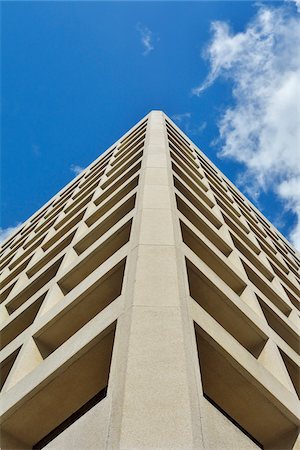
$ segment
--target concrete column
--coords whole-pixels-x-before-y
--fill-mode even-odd
[[[132,250],[128,260],[128,277],[126,281],[127,302],[128,308],[124,322],[127,324],[116,338],[117,356],[128,362],[124,372],[123,403],[119,408],[120,435],[118,448],[125,449],[159,448],[186,449],[193,448],[193,437],[191,419],[191,408],[189,395],[181,309],[176,251],[176,239],[174,233],[174,218],[172,210],[172,196],[174,196],[172,180],[168,173],[168,162],[164,117],[161,112],[152,112],[149,118],[148,129],[140,183],[135,228],[132,232]],[[121,342],[130,326],[130,335],[127,347],[123,346],[123,356],[118,350]],[[118,372],[119,382],[117,376],[113,382],[122,384],[120,372]],[[115,448],[116,443],[111,436],[110,448]],[[115,427],[116,423],[111,423],[111,428]],[[113,404],[113,411],[117,406]]]

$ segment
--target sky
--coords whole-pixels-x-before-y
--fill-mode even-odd
[[[2,1],[1,98],[2,102],[1,137],[1,211],[0,240],[6,237],[76,176],[81,169],[87,166],[151,110],[163,110],[218,167],[299,250],[300,246],[300,86],[300,1],[253,2],[247,1],[141,2],[82,2]]]

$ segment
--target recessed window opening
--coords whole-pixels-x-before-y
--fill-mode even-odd
[[[243,224],[241,220],[237,220],[239,219],[227,209],[226,211],[221,209],[221,213],[223,217],[226,224],[241,237],[245,236],[246,239],[249,246],[255,248],[255,246],[252,242],[247,236],[250,232],[250,230]]]
[[[38,237],[37,236],[31,240],[31,246],[26,249],[19,257],[12,261],[13,262],[9,265],[9,269],[12,270],[25,258],[29,255],[42,243],[45,238],[45,235],[44,235],[38,239]]]
[[[116,157],[115,161],[120,158],[127,153],[133,148],[135,147],[141,142],[145,140],[146,132],[146,127],[139,132],[137,133],[130,139],[125,143],[120,146],[117,151],[115,157]],[[113,160],[112,165],[115,164]]]
[[[283,257],[284,262],[287,263],[288,263],[293,266],[295,270],[296,270],[298,274],[299,272],[297,261],[296,259],[291,256],[293,255],[285,255],[281,253]]]
[[[202,214],[217,228],[221,228],[222,224],[209,209],[207,206],[198,199],[187,189],[184,186],[175,176],[174,178],[174,184],[176,188],[194,207]]]
[[[25,227],[21,232],[20,234],[24,236],[27,236],[35,229],[36,225],[37,224],[30,224],[29,222],[29,226]]]
[[[223,211],[228,212],[226,213],[232,217],[233,216],[235,216],[237,221],[241,216],[241,214],[228,202],[219,195],[217,195],[216,197],[215,195],[215,200],[218,205]]]
[[[289,279],[289,278],[284,275],[269,259],[269,262],[275,273],[281,280],[285,285],[295,293],[298,298],[300,298],[300,291]]]
[[[32,324],[39,310],[46,295],[45,293],[40,297],[13,320],[7,324],[4,328],[1,329],[0,334],[0,348],[1,350]]]
[[[180,174],[178,173],[176,174],[180,176],[181,180],[182,181],[189,186],[189,188],[193,190],[193,193],[197,195],[197,197],[200,197],[211,209],[214,205],[214,204],[212,200],[210,200],[210,199],[203,190],[199,189],[198,186],[202,187],[199,182],[197,187],[197,185],[196,185],[192,182],[181,172]]]
[[[11,314],[16,310],[45,285],[55,276],[61,264],[63,257],[62,257],[56,261],[47,269],[28,285],[19,293],[14,297],[9,302],[6,306],[9,314]]]
[[[231,198],[229,197],[229,193],[225,186],[215,177],[211,176],[208,172],[206,173],[205,174],[211,186],[212,184],[216,190],[221,190],[224,195],[230,199],[230,202],[233,202]]]
[[[96,206],[103,202],[108,197],[119,189],[121,190],[127,186],[134,186],[130,188],[130,190],[135,187],[137,186],[139,177],[138,175],[134,177],[134,174],[129,174],[129,171],[125,176],[119,179],[112,185],[107,189],[105,189],[95,200],[94,198],[94,203]],[[127,181],[127,185],[125,184]]]
[[[37,443],[32,447],[33,450],[37,449],[41,449],[45,447],[49,443],[79,419],[102,400],[106,397],[107,391],[107,386],[99,392],[91,399],[69,417],[66,419],[46,436]]]
[[[287,304],[277,293],[277,292],[270,287],[268,282],[264,281],[257,273],[248,266],[244,260],[241,260],[248,278],[258,290],[264,294],[283,314],[287,315],[291,312],[291,308]]]
[[[92,166],[90,168],[88,173],[86,174],[88,175],[97,170],[101,167],[101,168],[108,163],[108,162],[116,148],[115,146],[113,149],[108,152],[105,156],[102,155],[98,161]]]
[[[77,180],[76,183],[74,183],[59,195],[59,199],[54,202],[53,205],[54,205],[66,197],[67,197],[71,196],[75,189],[76,189],[80,182],[80,180]]]
[[[200,198],[211,208],[215,207],[214,206],[214,204],[212,200],[207,196],[206,192],[204,192],[201,190],[195,185],[190,182],[189,182],[187,183],[186,183],[193,191],[193,195],[194,193],[197,197],[195,198]],[[184,186],[185,180],[186,179],[182,179],[180,182],[179,179],[177,176],[173,178],[178,181],[175,182],[175,187],[177,187],[176,184],[177,182],[181,184],[184,188],[184,189],[189,190]]]
[[[0,363],[0,369],[1,373],[0,382],[0,389],[1,391],[6,381],[15,361],[19,352],[21,347],[20,347],[12,353],[4,360]]]
[[[193,233],[184,223],[180,221],[181,230],[184,243],[198,256],[200,260],[204,262],[209,267],[213,270],[215,274],[219,276],[238,296],[242,293],[246,287],[246,283],[239,277],[231,267],[224,262],[222,260],[215,252],[212,248],[212,244],[208,245]]]
[[[141,149],[143,148],[144,144],[144,139],[140,144],[135,147],[130,151],[125,153],[124,155],[120,155],[120,158],[117,159],[113,161],[112,167],[108,173],[107,174],[108,176],[113,173],[121,166],[127,161],[136,153]]]
[[[77,194],[73,197],[71,201],[72,203],[66,208],[64,212],[67,213],[72,210],[73,210],[75,205],[80,204],[87,204],[85,199],[87,198],[90,200],[92,197],[96,188],[100,181],[99,179],[96,179],[89,187],[81,189],[81,190],[77,192]]]
[[[277,251],[270,245],[268,241],[264,239],[260,236],[256,234],[256,236],[255,236],[262,250],[271,257],[270,255],[272,254],[272,259],[275,259],[277,262],[277,259],[275,255],[277,254]],[[281,267],[281,263],[278,261],[279,266]],[[282,270],[286,271],[287,270],[286,267]]]
[[[291,420],[281,409],[270,400],[267,392],[262,386],[258,389],[257,382],[253,383],[251,376],[231,354],[212,337],[195,323],[196,338],[203,392],[205,396],[212,404],[216,404],[219,410],[226,413],[237,426],[261,448],[274,448],[278,442],[285,438],[284,450],[292,450],[298,434],[297,426]]]
[[[300,277],[299,273],[295,268],[295,267],[290,264],[290,263],[286,261],[286,264],[289,270],[294,274],[297,279],[298,283],[300,281]],[[285,273],[289,273],[287,272],[285,271]]]
[[[63,209],[65,205],[65,202],[62,202],[64,203],[56,206],[52,209],[48,213],[43,219],[42,223],[37,226],[35,230],[35,233],[37,233],[43,228],[44,224],[48,223],[53,217],[58,215]]]
[[[262,274],[264,276],[270,281],[274,280],[274,276],[271,271],[267,269],[261,261],[254,255],[253,254],[238,238],[234,236],[234,234],[230,232],[230,235],[236,248],[238,249],[240,253],[248,259]]]
[[[174,169],[175,165],[177,169],[179,166],[183,171],[197,183],[204,178],[202,174],[198,171],[194,169],[192,170],[181,160],[178,158],[174,152],[170,151],[172,162],[172,168]],[[200,182],[206,187],[206,191],[208,189],[204,184],[202,181]]]
[[[75,200],[82,194],[85,193],[91,192],[92,188],[97,186],[97,181],[99,184],[101,176],[103,175],[104,171],[97,174],[89,180],[86,180],[86,182],[80,186],[79,190],[73,195],[72,199]],[[90,192],[89,190],[90,188]]]
[[[177,208],[188,220],[213,243],[225,256],[229,256],[232,251],[231,247],[218,235],[210,225],[206,224],[206,222],[190,208],[187,205],[177,194],[176,196]]]
[[[74,236],[76,231],[74,230],[68,235],[63,239],[43,257],[26,272],[26,275],[30,278],[36,274],[39,271],[49,262],[53,259],[68,246],[71,242]]]
[[[121,184],[126,180],[129,178],[138,171],[141,167],[141,161],[137,162],[133,167],[130,168],[130,165],[126,172],[123,175],[123,169],[122,169],[115,174],[106,181],[101,186],[102,189],[105,189],[110,185],[120,176],[120,179],[118,180],[120,183]]]
[[[130,139],[137,133],[142,130],[141,129],[141,128],[146,127],[148,119],[147,119],[140,124],[133,130],[124,138],[120,141],[120,145],[121,145],[126,142]]]
[[[22,229],[17,231],[16,231],[11,238],[7,240],[4,244],[1,245],[1,256],[3,253],[7,248],[8,247],[12,244],[14,240],[18,235]]]
[[[299,297],[296,298],[283,284],[282,286],[283,288],[291,302],[299,311],[300,309],[300,304]]]
[[[1,270],[3,269],[11,262],[15,255],[15,252],[13,251],[11,252],[10,252],[6,255],[5,256],[1,261],[0,271]]]
[[[15,251],[21,247],[24,243],[28,237],[29,236],[21,236],[20,238],[14,241],[10,247],[13,251]]]
[[[77,412],[98,394],[102,397],[100,393],[104,393],[108,385],[110,368],[116,324],[114,323],[74,354],[52,373],[50,380],[46,379],[42,389],[38,386],[34,388],[30,397],[25,399],[18,409],[14,410],[3,425],[3,432],[9,431],[10,435],[25,443],[28,448],[39,448],[42,440],[71,417]],[[59,432],[63,432],[63,426]],[[41,411],[43,416],[41,421]],[[2,447],[6,447],[5,442]]]
[[[129,241],[132,221],[130,220],[113,234],[110,236],[100,245],[78,263],[65,275],[60,279],[58,283],[64,294],[68,293],[95,270]]]
[[[109,174],[108,175],[109,177],[105,184],[106,186],[109,184],[117,178],[117,177],[128,169],[137,161],[142,157],[143,151],[140,151],[132,157],[125,163],[115,171],[112,168],[112,172]]]
[[[183,153],[186,158],[193,164],[197,167],[198,167],[198,164],[197,164],[193,155],[191,151],[191,149],[187,149],[185,145],[184,145],[174,137],[173,138],[172,134],[168,134],[168,136],[169,142],[173,144],[179,151]]]
[[[33,223],[34,223],[41,218],[52,205],[54,201],[53,199],[49,204],[47,204],[44,208],[31,218],[30,222]]]
[[[248,225],[250,229],[255,235],[259,237],[260,237],[264,242],[267,235],[264,231],[257,227],[254,223],[249,220],[247,220]],[[273,250],[276,254],[276,249],[275,251]]]
[[[93,202],[97,205],[100,203],[101,206],[90,216],[84,221],[89,227],[95,223],[95,222],[112,208],[123,199],[132,191],[134,190],[137,185],[138,181],[138,177],[136,177],[121,189],[118,190],[113,197],[109,198],[102,204],[101,200],[106,199],[106,192]]]
[[[239,308],[235,306],[229,297],[219,288],[214,284],[210,278],[198,269],[187,259],[186,260],[189,288],[191,297],[230,334],[250,353],[257,359],[267,340],[267,336],[259,330],[259,328],[252,324]]]
[[[34,335],[34,339],[43,358],[45,359],[57,349],[86,324],[107,307],[116,299],[121,295],[122,289],[125,266],[125,259],[123,259],[78,296],[67,307],[67,312],[63,310],[52,320],[48,323]]]
[[[86,210],[86,207],[93,197],[94,193],[91,193],[85,198],[81,201],[78,199],[70,205],[70,207],[67,212],[65,210],[65,214],[62,219],[59,220],[54,226],[55,230],[58,230],[64,225],[71,221],[72,217],[74,217],[79,211],[80,215],[82,213],[82,209],[84,208],[83,212],[87,211]]]
[[[296,332],[271,309],[261,298],[257,295],[258,300],[265,317],[270,327],[290,346],[294,351],[300,355],[299,337]]]
[[[259,447],[259,448],[264,449],[263,445],[259,442],[250,434],[242,427],[239,424],[236,420],[235,420],[220,407],[215,401],[210,398],[207,394],[203,393],[204,398],[220,412],[233,424],[244,434]]]
[[[176,142],[181,148],[183,148],[186,153],[193,156],[194,159],[194,156],[190,147],[173,128],[169,127],[167,127],[167,131],[168,137],[169,138]]]
[[[18,266],[15,270],[11,271],[9,275],[0,282],[0,287],[1,289],[5,286],[12,280],[20,274],[27,266],[32,258],[33,255],[31,255],[31,256]]]
[[[197,170],[198,166],[196,164],[192,164],[189,159],[187,159],[185,155],[179,150],[170,142],[169,143],[169,148],[185,163],[190,169],[195,171],[197,174]]]
[[[56,221],[57,220],[57,216],[51,219],[49,218],[44,224],[43,222],[43,226],[39,227],[39,229],[36,229],[35,232],[36,233],[34,238],[26,243],[23,247],[25,250],[32,243],[33,239],[36,239],[43,235],[47,230],[49,230]]]
[[[216,177],[217,175],[217,178],[221,179],[217,170],[213,167],[211,163],[204,158],[203,156],[198,153],[197,156],[200,162],[204,164],[207,169],[213,172]]]
[[[294,387],[298,397],[300,400],[300,373],[299,368],[296,362],[291,359],[287,354],[278,347],[282,358]]]
[[[174,128],[172,124],[167,120],[166,121],[166,125],[167,129],[175,134],[178,138],[179,139],[184,143],[189,146],[190,146],[190,144],[188,140]]]
[[[227,195],[227,193],[222,190],[219,186],[215,187],[213,183],[210,180],[209,183],[211,189],[214,193],[215,194],[230,207],[236,208],[232,205],[234,205],[234,201]]]
[[[185,166],[184,170],[180,163],[179,166],[175,163],[176,162],[172,162],[172,168],[177,175],[189,186],[197,192],[199,191],[198,186],[205,192],[208,192],[208,189],[206,185],[201,181],[201,177],[197,177],[192,173]],[[181,166],[181,170],[180,167],[178,167]]]
[[[98,178],[100,179],[103,175],[105,171],[107,165],[103,167],[100,167],[99,169],[89,173],[82,181],[80,185],[79,186],[79,190],[83,187],[84,187],[91,184],[96,178]]]
[[[5,289],[7,290],[2,291],[0,297],[0,303],[3,303],[9,295],[15,285],[18,280],[16,280],[7,288]]]
[[[77,242],[73,249],[79,254],[80,254],[93,244],[97,240],[105,233],[115,225],[130,212],[134,209],[136,195],[134,195],[130,198],[105,219],[91,229],[91,231],[78,242]]]
[[[140,148],[142,143],[143,145],[146,135],[144,131],[143,132],[138,134],[135,138],[123,147],[119,149],[114,160],[111,165],[113,166],[117,163],[125,156],[132,152],[132,150]]]
[[[62,225],[60,221],[56,226],[54,226],[57,230],[55,235],[54,235],[43,244],[42,247],[43,250],[46,251],[60,239],[64,235],[78,224],[84,215],[86,210],[85,209],[82,211],[74,217],[73,218],[72,214],[68,222],[63,226]],[[62,227],[60,229],[55,227],[58,227]]]

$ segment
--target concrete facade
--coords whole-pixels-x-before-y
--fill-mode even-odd
[[[0,253],[1,289],[1,450],[42,448],[60,450],[78,449],[121,450],[161,449],[250,450],[261,448],[268,450],[300,449],[298,431],[300,411],[299,400],[299,308],[300,264],[299,255],[284,238],[162,111],[152,111],[26,222],[16,234],[3,243]]]

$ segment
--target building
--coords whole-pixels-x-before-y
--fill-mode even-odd
[[[153,111],[142,120],[27,221],[17,233],[3,244],[1,252],[1,292],[2,450],[39,448],[63,450],[75,449],[124,450],[160,449],[251,450],[259,448],[287,450],[300,448],[297,430],[299,423],[299,256],[286,240],[238,190],[161,111]]]

